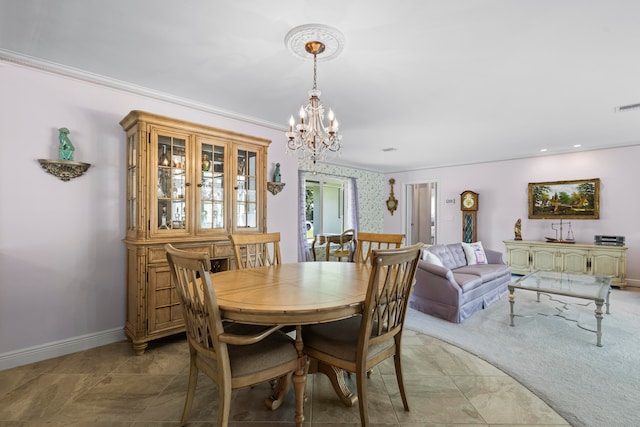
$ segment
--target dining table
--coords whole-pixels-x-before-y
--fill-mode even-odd
[[[307,373],[322,373],[328,376],[337,395],[346,406],[353,406],[357,401],[357,397],[347,387],[344,380],[344,372],[338,368],[315,361],[309,366],[304,353],[304,345],[301,332],[302,325],[314,324],[339,320],[361,313],[365,300],[371,269],[370,265],[347,262],[301,262],[283,264],[272,266],[233,270],[212,273],[211,277],[221,315],[225,320],[254,325],[292,325],[296,326],[295,343],[301,361],[292,378],[295,391],[296,409],[295,422],[300,426],[304,420],[304,390]]]

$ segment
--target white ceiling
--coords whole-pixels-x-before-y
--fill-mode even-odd
[[[308,100],[307,92],[312,87],[313,63],[295,57],[285,49],[284,35],[295,26],[316,22],[338,28],[345,35],[345,49],[337,59],[318,63],[318,86],[324,106],[333,108],[341,123],[343,151],[332,163],[385,172],[535,156],[545,147],[548,154],[582,150],[640,144],[640,109],[615,113],[616,106],[640,103],[640,2],[636,0],[336,0],[314,1],[290,0],[0,0],[0,58],[57,64],[198,103],[229,115],[241,115],[284,131],[290,115]]]

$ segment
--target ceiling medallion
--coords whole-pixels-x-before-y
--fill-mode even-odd
[[[306,24],[294,28],[287,33],[285,37],[285,44],[287,48],[293,55],[303,59],[312,59],[314,55],[306,50],[305,45],[312,41],[321,43],[326,47],[321,57],[317,57],[319,61],[327,61],[335,58],[341,53],[344,47],[344,35],[337,29],[333,27],[321,24]]]

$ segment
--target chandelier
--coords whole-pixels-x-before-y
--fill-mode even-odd
[[[331,43],[330,47],[333,51],[333,57],[342,49],[342,35],[331,27],[314,25],[309,25],[295,28],[287,35],[286,42],[291,50],[295,51],[297,41],[298,56],[302,38],[307,37],[315,38],[304,42],[304,50],[308,55],[312,55],[314,64],[313,86],[309,93],[309,103],[305,106],[301,106],[299,113],[299,120],[297,124],[292,114],[289,121],[289,131],[284,134],[288,137],[287,148],[290,153],[296,153],[303,162],[312,163],[315,168],[316,161],[323,161],[329,153],[337,153],[341,148],[340,142],[342,137],[339,133],[339,122],[330,108],[325,122],[325,111],[320,99],[321,92],[317,89],[317,69],[318,55],[324,53],[327,47],[320,39],[326,39]],[[326,35],[331,29],[331,36]]]

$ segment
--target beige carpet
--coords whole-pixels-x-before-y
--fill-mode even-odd
[[[611,314],[603,317],[603,347],[596,347],[596,334],[579,328],[576,323],[554,315],[559,304],[542,295],[540,304],[535,302],[535,292],[516,291],[516,313],[532,315],[528,317],[515,317],[515,327],[509,327],[509,305],[507,296],[486,309],[475,314],[461,324],[455,324],[409,309],[406,326],[410,329],[430,335],[465,349],[491,363],[516,379],[536,394],[574,426],[627,427],[640,425],[640,308],[640,288],[628,288],[624,290],[613,289],[611,296]],[[595,330],[594,305],[587,306],[571,306],[570,317]],[[581,300],[562,298],[570,301],[585,302]]]

